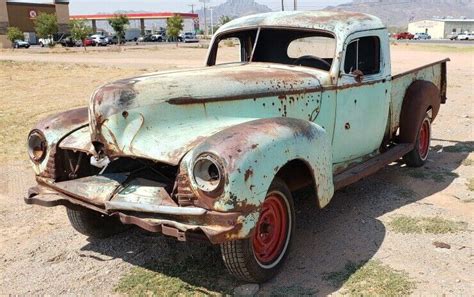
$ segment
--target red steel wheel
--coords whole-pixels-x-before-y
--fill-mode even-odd
[[[259,219],[253,237],[253,250],[257,261],[264,267],[271,266],[281,258],[282,252],[286,246],[288,237],[289,225],[289,220],[288,207],[281,193],[273,192],[268,195],[263,204]]]
[[[418,146],[420,157],[421,159],[426,160],[428,154],[430,141],[430,124],[429,119],[425,118],[421,126],[418,136]]]
[[[285,182],[276,176],[270,186],[260,208],[259,216],[249,237],[235,240],[226,241],[221,244],[221,251],[223,260],[230,273],[239,279],[247,282],[260,283],[267,281],[276,275],[283,264],[290,250],[292,234],[294,233],[295,225],[294,203],[293,202],[292,194]]]
[[[408,167],[419,167],[423,166],[426,161],[428,157],[431,135],[431,119],[428,112],[427,112],[421,123],[419,130],[417,132],[417,136],[413,150],[406,154],[403,158]]]

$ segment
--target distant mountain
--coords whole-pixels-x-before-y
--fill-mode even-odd
[[[213,15],[214,23],[216,24],[221,16],[227,16],[231,18],[235,18],[252,14],[268,12],[272,11],[268,6],[256,3],[254,0],[229,0],[217,6],[207,7],[206,11],[207,17],[207,23],[210,24],[210,17],[211,13],[209,8],[213,8]],[[204,22],[204,9],[200,9],[194,12],[199,14],[199,18],[201,22],[201,26]]]
[[[368,13],[379,17],[387,26],[402,27],[407,26],[408,22],[425,19],[440,18],[450,17],[455,18],[463,17],[470,18],[474,18],[474,0],[353,0],[353,2],[336,6],[331,6],[325,9],[334,10],[354,11]]]

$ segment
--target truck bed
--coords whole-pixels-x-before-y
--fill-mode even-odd
[[[446,99],[446,89],[447,85],[446,74],[446,63],[450,60],[447,58],[442,60],[409,70],[392,76],[391,101],[391,113],[390,118],[392,131],[396,130],[399,126],[400,114],[405,93],[408,87],[416,80],[423,80],[432,82],[437,86],[441,94],[441,103],[445,103]]]

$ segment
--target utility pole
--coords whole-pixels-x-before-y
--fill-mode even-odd
[[[206,14],[206,3],[210,0],[198,0],[203,3],[203,7],[204,21],[204,36],[207,37],[208,35],[207,17]]]
[[[281,11],[284,11],[284,0],[281,0]]]
[[[214,29],[213,26],[214,28],[213,17],[213,8],[208,9],[211,11],[211,34],[213,37],[214,33]]]
[[[294,9],[296,12],[297,8],[297,0],[294,0]]]
[[[189,5],[192,9],[192,13],[194,14],[194,5],[196,4],[189,4],[188,7]]]

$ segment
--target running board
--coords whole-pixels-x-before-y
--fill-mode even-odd
[[[382,168],[386,165],[399,159],[407,153],[413,149],[414,145],[410,143],[403,143],[395,146],[384,153],[372,158],[367,161],[350,168],[334,176],[334,183],[335,191],[358,181],[376,172]]]

